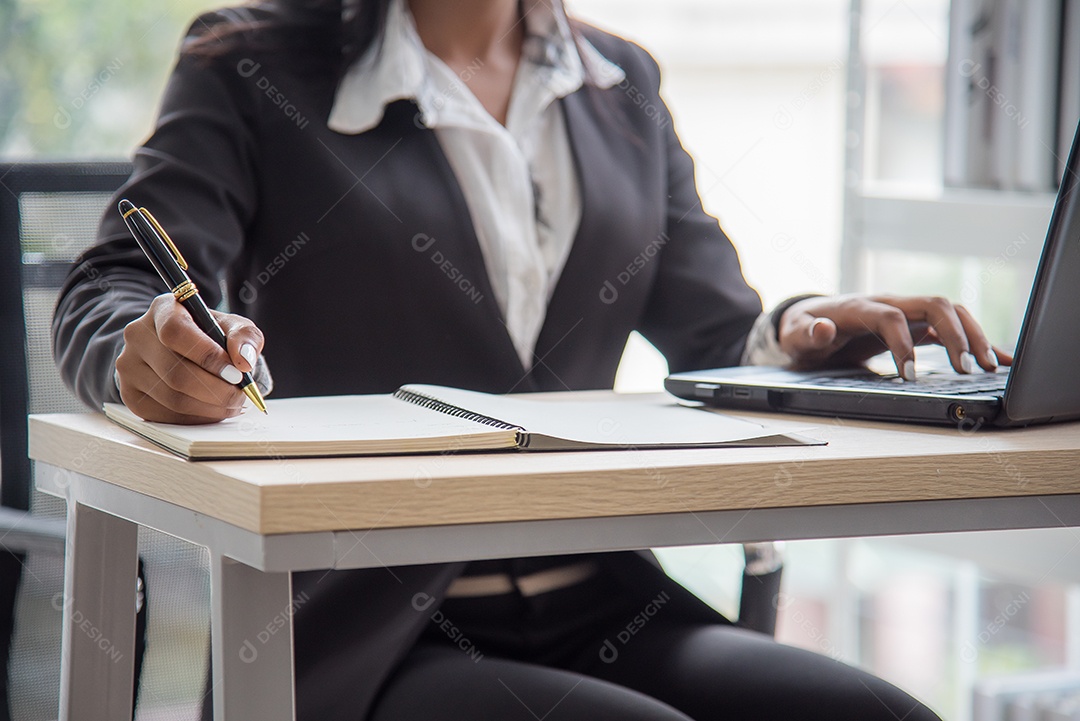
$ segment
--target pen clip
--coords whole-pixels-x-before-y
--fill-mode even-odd
[[[188,264],[169,236],[156,219],[145,207],[138,209],[148,220],[161,237],[183,271],[188,269]]]

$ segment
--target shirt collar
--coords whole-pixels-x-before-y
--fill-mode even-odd
[[[329,129],[346,134],[358,134],[376,127],[382,119],[386,105],[398,100],[410,99],[416,102],[421,112],[420,120],[433,126],[444,103],[428,66],[431,61],[439,62],[423,45],[404,0],[393,0],[389,5],[384,33],[346,73],[338,87],[328,122]],[[587,80],[598,87],[607,88],[622,82],[625,76],[621,68],[611,62],[586,40],[576,41],[560,3],[547,0],[532,0],[525,15],[526,31],[523,60],[535,66],[538,76],[557,98],[564,97],[579,89]]]

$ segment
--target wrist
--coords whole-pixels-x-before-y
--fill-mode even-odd
[[[801,301],[813,298],[824,297],[824,294],[814,293],[808,293],[791,297],[781,302],[771,311],[770,316],[774,334],[777,341],[780,340],[780,326],[783,314],[790,308]]]

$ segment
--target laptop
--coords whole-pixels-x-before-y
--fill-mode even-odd
[[[952,372],[924,373],[914,382],[906,382],[894,374],[875,374],[865,367],[801,372],[772,367],[747,366],[671,374],[665,381],[665,388],[675,396],[726,409],[786,412],[851,418],[950,425],[971,430],[985,425],[1007,427],[1080,419],[1080,177],[1080,131],[1078,127],[1060,185],[1015,352],[1014,366],[991,373],[960,374]]]

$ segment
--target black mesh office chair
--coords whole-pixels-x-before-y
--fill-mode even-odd
[[[0,699],[0,720],[34,721],[57,718],[63,578],[64,502],[33,490],[33,467],[27,456],[27,413],[82,412],[86,410],[58,378],[51,354],[51,320],[57,293],[75,258],[92,243],[99,220],[112,192],[131,174],[128,162],[0,164],[0,463]],[[197,709],[201,701],[208,635],[208,571],[204,550],[144,529],[140,534],[140,576],[145,569],[151,613],[140,611],[136,655],[137,670],[142,665],[145,638],[155,650],[146,653],[146,670],[137,691],[141,707]],[[159,617],[147,628],[148,617]],[[192,719],[194,710],[182,715]]]
[[[773,542],[743,543],[745,561],[740,596],[740,609],[737,624],[742,627],[760,632],[771,636],[775,635],[778,609],[780,605],[780,593],[783,568],[783,551],[781,545]]]

